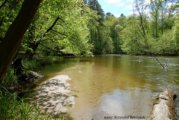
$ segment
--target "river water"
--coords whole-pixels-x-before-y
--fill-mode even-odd
[[[142,56],[120,55],[101,55],[101,56],[78,58],[69,59],[62,62],[58,64],[54,64],[50,66],[46,66],[41,72],[45,77],[40,81],[44,81],[37,88],[38,91],[37,94],[44,94],[40,101],[41,103],[42,106],[44,102],[53,104],[57,106],[58,103],[63,103],[58,107],[52,109],[52,111],[58,111],[58,110],[69,113],[75,120],[91,120],[92,117],[95,120],[103,120],[107,117],[111,117],[118,116],[116,117],[128,116],[136,116],[147,117],[152,109],[153,102],[159,93],[165,90],[169,90],[175,92],[178,96],[179,88],[179,57],[166,57],[159,56],[157,57],[160,62],[164,64],[167,62],[167,67],[164,71],[159,63],[153,57],[149,56]],[[55,82],[59,82],[52,78],[60,75],[63,77],[68,87],[67,91],[64,91],[67,97],[64,97],[70,99],[68,104],[64,104],[64,100],[61,99],[57,97],[61,89],[59,89]],[[43,93],[39,88],[46,87],[44,89],[53,91],[53,89],[45,89],[51,85],[52,85],[52,88],[58,89],[53,95],[53,96],[47,92]],[[178,114],[178,110],[179,106],[178,102],[176,102],[176,114]],[[54,84],[49,84],[51,78]],[[63,104],[66,107],[62,108]],[[70,81],[66,81],[67,79]]]

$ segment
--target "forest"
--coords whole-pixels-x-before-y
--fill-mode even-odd
[[[137,55],[142,54],[150,54],[173,55],[177,55],[178,53],[177,39],[178,33],[178,16],[177,12],[178,4],[176,4],[176,1],[170,1],[154,0],[148,5],[146,5],[144,0],[134,0],[134,14],[126,17],[122,13],[119,18],[115,17],[112,13],[105,13],[100,5],[97,0],[77,0],[79,1],[73,0],[70,1],[66,0],[62,0],[52,1],[44,0],[40,5],[35,15],[33,20],[23,38],[22,44],[16,52],[23,51],[30,56],[28,58],[32,58],[36,53],[44,55],[61,55],[66,54],[81,55],[104,54],[114,54],[124,53]],[[3,41],[9,27],[13,22],[21,8],[23,1],[21,0],[8,0],[4,2],[1,1],[0,36],[0,40]],[[147,15],[145,11],[151,11]],[[169,3],[174,3],[170,6],[168,6]]]
[[[98,54],[121,54],[144,55],[179,55],[179,23],[178,18],[179,16],[178,11],[179,5],[177,0],[151,0],[149,4],[145,4],[145,0],[134,0],[133,7],[133,14],[128,16],[123,15],[122,13],[120,17],[115,17],[112,12],[104,13],[102,7],[97,0],[24,0],[0,0],[0,74],[0,83],[9,86],[15,85],[7,82],[8,75],[15,71],[11,67],[12,62],[19,56],[23,54],[27,60],[32,60],[35,58],[43,58],[46,56],[56,56],[61,57],[70,55],[71,56],[92,56]]]

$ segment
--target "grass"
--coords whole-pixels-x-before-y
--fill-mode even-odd
[[[15,73],[14,69],[10,67],[5,76],[4,77],[3,82],[2,80],[2,85],[8,87],[16,86],[18,82],[17,81],[17,76],[14,75]]]
[[[36,71],[41,69],[42,67],[46,65],[50,65],[56,62],[57,61],[51,60],[45,60],[41,59],[37,60],[38,59],[35,59],[31,60],[23,60],[22,63],[27,69],[24,69],[22,74],[27,75],[28,75],[30,69],[31,70]],[[5,76],[4,77],[2,84],[2,86],[3,86],[9,89],[11,87],[18,86],[18,82],[17,77],[15,74],[15,72],[14,68],[10,67]]]
[[[54,63],[56,61],[50,60],[45,60],[41,59],[39,60],[33,59],[35,60],[23,60],[22,63],[27,69],[24,69],[22,73],[24,75],[28,75],[30,69],[31,70],[36,71],[36,70],[40,70],[43,66],[48,65],[50,65]],[[17,81],[18,77],[15,75],[15,71],[14,68],[10,67],[3,79],[2,84],[2,86],[6,87],[7,89],[15,87],[19,86],[18,85],[18,79]]]
[[[17,93],[12,93],[8,92],[4,87],[2,88],[6,90],[5,91],[3,94],[1,90],[0,93],[0,118],[3,120],[36,120],[49,120],[56,119],[56,118],[53,118],[53,113],[48,114],[39,112],[41,109],[34,104],[36,103],[30,103],[29,104],[28,99],[26,99],[18,97]],[[58,119],[65,120],[65,116],[62,112],[60,116],[60,117],[57,118]],[[54,115],[57,116],[57,115],[58,114]]]
[[[15,72],[13,68],[10,67],[4,78],[3,82],[0,86],[0,120],[30,120],[50,120],[58,118],[56,119],[60,120],[69,120],[73,119],[69,116],[63,113],[59,114],[50,113],[50,114],[43,113],[39,112],[44,108],[39,108],[35,102],[31,102],[31,104],[28,99],[18,97],[18,96],[17,92],[11,93],[5,88],[8,88],[18,86],[17,77],[16,75],[15,77]],[[43,66],[48,65],[50,65],[57,62],[63,58],[61,57],[55,56],[48,56],[44,58],[51,58],[49,59],[39,59],[27,60],[23,60],[22,63],[27,69],[26,68],[23,72],[23,74],[28,74],[28,71],[31,70],[40,70]],[[55,58],[57,60],[52,60]]]
[[[48,56],[44,58],[40,58],[31,60],[27,60],[27,59],[22,61],[22,63],[27,69],[34,70],[39,70],[46,65],[50,65],[59,61],[60,60],[64,59],[61,57],[55,56],[57,57],[52,56]],[[53,59],[46,59],[48,58],[55,58]]]
[[[63,59],[63,57],[57,56],[45,56],[42,58],[46,58],[59,59]]]
[[[63,59],[63,57],[59,56],[48,56],[40,55],[40,54],[35,56],[38,58],[42,58],[49,59],[47,58],[52,59]]]
[[[42,69],[40,68],[46,65],[50,65],[53,64],[54,61],[50,60],[46,60],[40,59],[41,60],[34,59],[32,60],[23,60],[22,63],[27,69],[32,70],[37,70]]]
[[[30,113],[31,115],[32,109],[35,107],[31,104],[25,103],[23,97],[21,100],[17,95],[17,93],[14,93],[12,94],[6,90],[5,94],[4,92],[3,94],[1,90],[0,93],[0,117],[5,120],[8,119],[14,119],[12,120],[21,119],[26,120],[30,118]]]

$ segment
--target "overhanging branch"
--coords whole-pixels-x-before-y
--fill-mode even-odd
[[[57,50],[55,50],[46,46],[42,44],[38,44],[52,51],[58,52],[58,53],[62,54],[62,52]]]
[[[53,24],[51,24],[53,25],[49,27],[49,30],[48,28],[44,35],[45,37],[45,34],[49,32],[51,29],[52,31],[52,29],[60,18],[58,17],[57,17]]]
[[[166,63],[165,68],[158,59],[152,54],[152,55],[158,62],[163,68],[164,69],[165,69],[167,64]]]
[[[67,36],[69,36],[64,33],[59,32],[55,30],[51,30],[59,34],[64,35],[67,37]]]

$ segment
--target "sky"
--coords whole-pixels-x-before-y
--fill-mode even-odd
[[[120,17],[120,16],[122,13],[126,16],[130,15],[132,12],[132,10],[133,0],[98,0],[98,1],[100,4],[102,8],[105,13],[109,12],[116,16],[116,17]]]
[[[119,16],[123,13],[126,16],[132,15],[133,13],[133,7],[132,7],[134,3],[134,1],[132,0],[98,0],[98,1],[102,8],[105,14],[108,12],[112,13],[115,17],[121,17]],[[150,0],[145,0],[144,4],[150,4]],[[148,9],[146,9],[145,12],[147,14],[151,11]],[[167,3],[169,7],[170,5],[171,7],[171,3]],[[135,13],[136,14],[138,14],[137,10]]]

